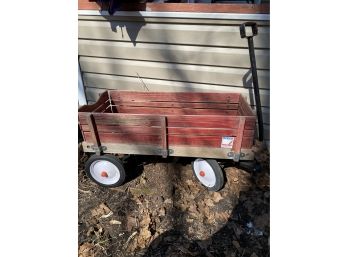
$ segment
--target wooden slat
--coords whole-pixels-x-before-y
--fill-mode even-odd
[[[241,96],[240,98],[239,105],[239,109],[242,116],[250,116],[254,115],[249,105],[244,98],[244,97]]]
[[[221,116],[215,115],[205,116],[183,115],[175,116],[177,115],[167,115],[167,121],[168,127],[187,127],[210,128],[227,128],[229,129],[238,128],[240,118],[231,116]],[[246,124],[246,129],[254,129],[255,125],[255,119],[247,119]]]
[[[126,126],[106,125],[97,125],[97,130],[100,132],[112,133],[129,134],[142,134],[157,135],[161,134],[162,130],[160,127],[156,127],[136,126]],[[81,125],[81,129],[85,132],[89,132],[90,131],[88,126],[86,125]]]
[[[235,152],[239,152],[241,148],[242,147],[243,147],[242,143],[244,130],[245,130],[245,125],[246,121],[245,117],[240,117],[240,121],[239,122],[237,135],[235,139],[233,144],[232,149]]]
[[[97,125],[107,125],[130,126],[145,126],[149,127],[154,126],[161,126],[161,116],[157,115],[140,115],[132,114],[110,113],[94,113],[93,116],[94,114],[95,121]],[[87,124],[86,117],[89,113],[83,114],[85,113],[80,113],[78,114],[79,118],[80,125]]]
[[[202,12],[225,13],[244,13],[269,14],[270,9],[268,4],[218,4],[186,3],[122,3],[118,10],[121,11],[145,11],[168,12]],[[87,0],[78,0],[78,10],[107,10],[107,4],[105,3]]]
[[[170,127],[166,130],[168,130],[168,135],[192,135],[223,136],[236,136],[238,131],[237,129],[231,129],[209,128],[196,128]],[[100,132],[112,133],[131,134],[131,133],[140,134],[159,135],[162,130],[160,127],[151,127],[129,126],[125,126],[103,125],[97,125],[97,130]],[[244,130],[244,137],[254,137],[254,130]],[[81,130],[85,132],[90,132],[88,125],[81,125]]]
[[[171,135],[197,135],[218,136],[236,136],[238,130],[236,129],[227,129],[211,128],[213,129],[205,128],[181,128],[169,127],[168,130],[168,134]],[[254,133],[253,130],[247,130],[244,132],[246,136],[252,137]]]
[[[229,129],[238,128],[239,122],[240,117],[228,116],[212,115],[201,117],[203,116],[191,115],[167,115],[167,121],[168,127],[187,127],[210,128],[225,128]],[[116,125],[139,126],[160,126],[160,120],[159,120],[161,116],[151,115],[121,114],[123,113],[94,113],[95,120],[97,125]],[[251,117],[246,119],[246,129],[254,129],[255,125],[255,118]],[[87,124],[86,119],[86,115],[83,113],[79,113],[79,121],[81,125]]]
[[[239,103],[239,98],[240,94],[236,93],[209,93],[187,92],[146,92],[124,91],[111,91],[110,95],[113,101],[132,101],[147,102],[145,101],[154,102],[175,102],[182,103],[180,102],[189,103]]]
[[[132,134],[121,134],[105,133],[101,132],[103,133],[99,133],[100,142],[103,144],[108,143],[121,143],[138,144],[142,144],[157,145],[161,147],[162,147],[162,136],[160,135],[156,135]],[[90,132],[84,132],[85,140],[88,142],[94,142],[91,140],[93,140],[92,136]]]
[[[252,147],[253,145],[254,140],[254,136],[250,137],[248,137],[244,135],[242,141],[241,145],[243,148],[247,148],[248,149]]]
[[[240,38],[239,24],[233,25],[182,24],[170,23],[146,23],[143,21],[126,21],[122,20],[102,21],[78,20],[78,35],[79,39],[85,39],[110,40],[126,42],[132,42],[135,47],[138,42],[147,43],[177,44],[186,45],[237,47],[247,48],[247,40]],[[254,39],[254,44],[256,48],[270,49],[270,32],[269,27],[259,27],[259,33]]]
[[[166,118],[167,117],[163,116],[161,118],[161,129],[162,147],[162,157],[164,157],[164,158],[168,156],[168,151],[167,153],[168,148],[168,144],[167,131],[167,127]]]
[[[222,138],[221,136],[193,136],[173,135],[169,135],[168,138],[168,142],[169,148],[170,148],[175,145],[182,145],[195,146],[216,147],[220,147]],[[249,144],[249,139],[244,139],[244,144]],[[245,147],[243,143],[241,139],[241,147]],[[234,147],[233,150],[236,151],[237,147]],[[254,138],[250,138],[251,140]]]
[[[249,49],[203,46],[192,46],[165,44],[137,43],[135,47],[132,42],[122,42],[86,40],[80,39],[78,42],[79,47],[78,51],[80,56],[88,56],[114,58],[164,62],[191,64],[206,65],[224,66],[246,68],[250,68]],[[255,55],[258,69],[270,69],[269,60],[269,49],[255,49]]]
[[[156,113],[160,115],[184,115],[188,114],[191,115],[235,115],[239,114],[237,110],[232,110],[210,109],[201,109],[179,108],[166,108],[144,107],[136,107],[122,106],[118,106],[117,108],[118,112],[123,113],[147,114],[156,114]]]
[[[156,107],[177,108],[182,108],[203,109],[211,109],[232,110],[237,110],[239,106],[237,103],[232,104],[222,103],[208,103],[210,104],[202,103],[196,103],[174,102],[143,102],[125,101],[127,102],[121,101],[113,101],[113,103],[117,106],[139,107]]]

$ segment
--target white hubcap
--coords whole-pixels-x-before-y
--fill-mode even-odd
[[[118,182],[120,178],[120,172],[118,168],[112,163],[106,160],[96,160],[91,164],[90,169],[91,176],[97,181],[102,184],[109,185],[114,184]]]
[[[216,183],[216,177],[214,172],[212,168],[208,162],[202,159],[196,159],[193,164],[193,169],[197,177],[202,184],[207,187],[213,187]]]

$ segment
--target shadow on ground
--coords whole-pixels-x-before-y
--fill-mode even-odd
[[[88,156],[81,156],[79,168],[79,257],[124,256],[219,256],[254,257],[269,256],[269,173],[266,169],[261,173],[253,176],[249,173],[232,166],[225,165],[226,179],[225,187],[218,193],[208,191],[195,180],[191,170],[190,159],[184,158],[179,159],[171,158],[165,160],[160,158],[143,156],[127,159],[126,169],[131,175],[123,186],[113,189],[107,189],[96,185],[87,178],[83,171],[83,166]]]

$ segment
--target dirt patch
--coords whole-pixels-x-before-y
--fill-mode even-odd
[[[252,175],[240,169],[229,167],[223,163],[226,176],[226,184],[220,192],[209,192],[196,180],[192,172],[189,159],[165,159],[150,157],[132,157],[127,160],[126,169],[129,175],[128,181],[120,187],[113,189],[108,189],[98,186],[88,179],[84,172],[84,163],[88,159],[87,155],[81,154],[79,160],[79,257],[124,256],[229,256],[250,256],[254,257],[269,256],[269,173],[267,168],[257,175]],[[263,158],[267,158],[267,153]]]

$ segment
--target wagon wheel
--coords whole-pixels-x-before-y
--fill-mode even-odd
[[[223,172],[220,166],[217,162],[216,160],[210,159],[205,160],[203,159],[196,159],[196,160],[192,162],[192,166],[193,172],[195,176],[200,182],[203,185],[210,191],[214,191],[216,192],[220,190],[223,186],[224,184],[224,179]]]
[[[92,155],[87,161],[85,165],[85,171],[89,178],[99,185],[106,187],[116,187],[122,185],[125,179],[126,174],[122,163],[119,159],[112,155]]]

